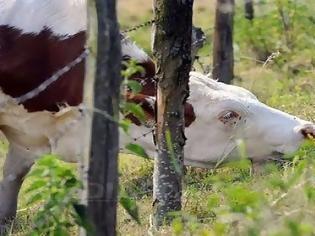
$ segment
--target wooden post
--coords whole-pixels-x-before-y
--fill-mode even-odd
[[[234,9],[235,5],[234,0],[217,0],[215,20],[214,34],[213,53],[213,72],[212,70],[213,79],[229,84],[234,76],[234,64],[233,41],[233,25]]]
[[[184,127],[184,104],[189,94],[188,84],[191,67],[192,10],[193,0],[178,1],[162,0],[154,0],[154,10],[156,23],[153,47],[155,56],[157,60],[157,77],[158,81],[157,100],[157,123],[156,138],[158,150],[158,155],[155,159],[154,174],[154,188],[153,192],[154,220],[155,226],[160,226],[163,222],[168,223],[171,218],[168,213],[181,210],[182,181],[183,167],[183,159],[184,155],[183,150],[185,144]]]
[[[88,176],[88,215],[94,229],[93,235],[105,235],[110,236],[116,234],[116,215],[117,201],[118,179],[118,166],[119,138],[118,123],[105,118],[102,114],[95,112],[93,116],[92,129],[91,149]],[[96,109],[106,113],[114,118],[118,120],[119,112],[119,103],[121,78],[120,74],[121,66],[121,52],[120,39],[116,13],[116,0],[95,0],[98,30],[97,45],[97,53],[96,70],[94,86],[94,105]]]
[[[245,18],[249,20],[253,20],[254,18],[254,11],[253,0],[243,0],[245,1],[244,6],[245,14]]]
[[[97,20],[95,2],[94,0],[88,0],[87,3],[87,17],[88,21],[87,32],[87,41],[86,46],[89,51],[88,57],[86,61],[85,70],[84,93],[83,97],[85,109],[83,114],[85,115],[84,120],[85,136],[81,138],[85,140],[82,148],[83,154],[81,157],[79,169],[80,176],[83,184],[83,188],[80,193],[81,203],[82,205],[87,206],[88,202],[88,172],[90,156],[91,148],[91,143],[92,121],[93,115],[94,103],[94,88],[96,65],[97,43]],[[87,232],[84,228],[80,228],[80,236],[86,236]]]

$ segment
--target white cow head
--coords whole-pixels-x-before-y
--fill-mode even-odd
[[[219,163],[239,157],[238,144],[242,141],[244,143],[248,157],[257,162],[265,160],[275,155],[292,153],[297,150],[305,138],[311,136],[315,137],[315,125],[261,103],[252,93],[245,89],[236,86],[223,84],[215,81],[199,73],[191,72],[190,83],[190,94],[189,101],[193,106],[196,118],[194,122],[186,129],[187,143],[185,148],[186,154],[185,160],[186,164],[205,167],[213,166],[213,164]]]
[[[185,117],[191,120],[186,126],[185,132],[187,139],[185,150],[185,164],[200,167],[206,167],[210,168],[227,161],[240,158],[239,148],[239,144],[243,143],[246,149],[247,156],[255,162],[260,162],[296,151],[302,143],[304,139],[310,136],[315,137],[315,125],[261,103],[252,93],[243,88],[214,81],[206,76],[196,72],[191,72],[190,81],[190,96],[187,103],[192,106],[185,109]],[[132,139],[128,139],[123,135],[121,140],[122,144],[132,141],[136,141],[145,148],[149,155],[153,156],[156,155],[156,151],[150,131],[152,127],[137,124],[132,126],[130,132]],[[136,96],[135,102],[139,104],[143,104],[145,112],[150,113],[154,107],[155,98],[151,96],[147,96],[141,103],[136,99],[142,99],[142,96]],[[192,119],[190,113],[194,113]],[[153,116],[147,115],[152,119]]]
[[[213,167],[220,163],[240,157],[239,144],[243,143],[246,149],[247,156],[256,162],[264,161],[271,158],[291,153],[297,150],[305,138],[315,135],[315,125],[261,103],[251,92],[238,86],[228,85],[215,81],[197,72],[191,72],[190,79],[190,96],[185,106],[186,128],[185,132],[187,139],[185,150],[185,164],[194,166],[207,167]],[[154,108],[156,89],[154,77],[154,63],[146,54],[129,39],[123,39],[122,44],[123,54],[127,59],[132,58],[138,61],[140,65],[144,65],[144,74],[136,75],[131,78],[140,81],[144,86],[141,94],[127,98],[143,107],[148,119],[143,125],[135,119],[130,131],[131,138],[121,135],[121,145],[131,142],[136,142],[143,146],[151,157],[157,154],[150,131],[154,128],[149,125],[154,123]]]

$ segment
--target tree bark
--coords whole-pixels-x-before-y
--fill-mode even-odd
[[[91,142],[92,122],[93,112],[94,104],[94,88],[96,65],[97,43],[97,21],[96,12],[95,1],[91,0],[87,2],[87,17],[88,21],[87,32],[87,42],[86,42],[89,53],[87,60],[86,59],[85,71],[84,92],[83,97],[85,109],[83,115],[84,113],[84,127],[85,131],[84,142],[82,149],[83,149],[83,154],[81,157],[79,169],[80,176],[83,184],[83,187],[80,193],[81,204],[87,207],[88,201],[88,173],[89,163],[91,148]],[[80,236],[84,236],[87,234],[86,229],[82,228],[80,230]]]
[[[88,215],[91,222],[94,227],[94,231],[92,235],[116,235],[116,212],[117,202],[118,168],[119,136],[118,123],[105,118],[102,114],[95,112],[93,116],[92,131],[91,148],[88,177]],[[121,49],[119,32],[116,13],[116,4],[115,0],[95,0],[97,16],[98,31],[97,44],[97,50],[96,73],[94,87],[94,105],[96,109],[104,112],[118,120],[119,112],[119,103],[121,78],[120,74],[121,66]]]
[[[156,138],[158,150],[158,155],[155,159],[154,174],[154,188],[153,193],[154,203],[154,222],[155,226],[159,226],[163,223],[169,223],[171,219],[168,213],[181,210],[182,181],[183,165],[183,159],[184,155],[183,150],[185,144],[184,127],[184,104],[189,94],[189,89],[188,84],[191,67],[192,13],[193,0],[172,1],[166,0],[154,0],[154,7],[155,17],[156,23],[153,47],[155,56],[157,60],[157,77],[158,81],[157,98],[157,123]]]
[[[213,79],[229,84],[232,80],[234,76],[234,64],[233,41],[233,23],[235,3],[234,0],[217,0],[215,20],[214,38],[213,49],[213,72],[212,70]]]
[[[254,18],[254,11],[253,0],[243,0],[245,1],[244,6],[245,14],[245,18],[249,20],[253,20]]]

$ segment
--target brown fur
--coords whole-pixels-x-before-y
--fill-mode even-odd
[[[0,26],[0,86],[5,93],[13,97],[17,97],[25,94],[38,86],[55,72],[68,64],[81,54],[84,49],[85,39],[85,32],[81,32],[73,36],[64,39],[54,36],[50,30],[43,30],[39,35],[29,34],[22,34],[21,31],[7,26]],[[46,110],[55,112],[59,110],[58,103],[66,103],[72,106],[79,105],[82,101],[84,74],[84,62],[81,62],[41,93],[23,104],[28,111],[32,112]]]

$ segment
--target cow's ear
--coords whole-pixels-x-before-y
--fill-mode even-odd
[[[230,110],[227,110],[221,113],[220,112],[218,119],[226,126],[231,127],[235,127],[240,120],[241,120],[241,116],[238,112]]]

